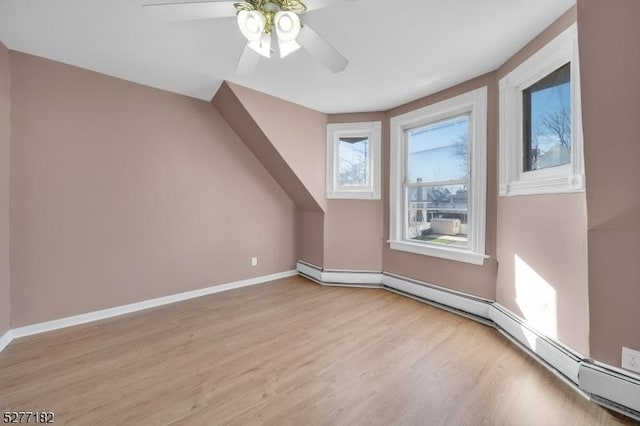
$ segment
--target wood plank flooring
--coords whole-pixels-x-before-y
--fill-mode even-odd
[[[204,425],[588,425],[634,424],[630,419],[612,413],[584,399],[489,327],[384,290],[322,287],[298,276],[265,284],[216,294],[121,317],[15,340],[0,355],[0,411],[54,411],[56,425],[122,424],[151,425],[175,424]]]

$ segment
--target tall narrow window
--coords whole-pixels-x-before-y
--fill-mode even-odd
[[[370,177],[369,153],[370,149],[369,137],[340,137],[338,140],[338,183],[339,187],[358,186],[368,187]]]
[[[524,146],[523,171],[539,170],[571,163],[571,115],[571,89],[570,85],[571,77],[570,64],[568,63],[543,78],[523,91],[523,138]]]
[[[391,118],[390,211],[390,249],[482,265],[485,258],[486,176],[487,100],[487,88],[483,87],[467,93]]]
[[[336,123],[327,125],[327,198],[348,199],[380,199],[380,154],[381,122],[364,122],[362,123]]]
[[[407,235],[409,239],[433,244],[468,248],[468,209],[469,175],[468,170],[469,116],[465,115],[411,129],[405,130],[408,156],[408,164],[404,181],[407,209]]]
[[[577,25],[575,24],[568,28],[500,80],[500,170],[500,196],[510,196],[578,192],[585,190],[580,96]]]

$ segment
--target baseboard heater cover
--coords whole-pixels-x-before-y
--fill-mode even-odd
[[[488,326],[493,327],[493,323],[489,320],[485,318],[463,311],[423,297],[417,296],[408,292],[391,287],[387,286],[382,286],[386,290],[400,295],[438,308],[473,320],[481,323]]]
[[[431,301],[485,319],[489,319],[489,311],[492,301],[463,293],[454,291],[430,284],[407,278],[398,275],[385,272],[382,276],[382,283],[386,287],[410,294],[426,300]]]
[[[640,380],[602,364],[595,364],[567,346],[537,331],[524,320],[496,302],[475,296],[386,272],[377,273],[383,289],[447,310],[493,327],[541,364],[582,395],[603,406],[640,421]],[[299,261],[297,265],[299,274],[323,285],[366,286],[361,283],[349,284],[356,281],[378,282],[374,272],[352,271],[331,271],[330,275],[320,267]],[[323,278],[331,277],[332,282],[323,282]],[[368,286],[381,286],[373,284]]]
[[[594,402],[640,421],[640,376],[636,377],[600,363],[595,363],[560,343],[539,333],[524,321],[496,302],[386,272],[324,270],[307,262],[298,261],[296,270],[236,282],[119,307],[9,330],[0,339],[0,352],[16,338],[89,322],[205,295],[261,283],[298,274],[305,276],[320,284],[383,288],[462,315],[493,327],[523,348],[546,367],[550,367],[559,372],[562,378],[579,390],[586,393]]]
[[[579,373],[579,382],[580,388],[592,395],[593,400],[601,404],[630,416],[640,421],[640,380],[634,378],[630,376],[621,374],[609,369],[585,361],[580,364]]]
[[[521,319],[499,304],[494,302],[490,311],[490,317],[497,329],[501,329],[522,345],[535,354],[559,372],[574,384],[578,385],[578,377],[579,363],[585,358],[576,352],[538,332]]]
[[[380,271],[354,271],[324,269],[312,264],[302,261],[297,261],[297,269],[299,273],[323,285],[347,286],[358,287],[382,287],[382,276]]]

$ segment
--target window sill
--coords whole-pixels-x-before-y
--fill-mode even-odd
[[[326,193],[326,199],[341,199],[346,200],[344,199],[361,200],[380,200],[381,198],[379,193],[375,193],[370,191],[368,192],[358,192],[354,191],[352,192],[345,191],[341,192]]]
[[[570,176],[561,176],[531,179],[524,179],[510,182],[506,185],[500,185],[500,196],[538,195],[582,192],[585,190],[584,179],[583,175],[572,175]]]
[[[487,255],[475,253],[468,250],[450,248],[446,247],[439,247],[405,241],[388,241],[392,250],[403,251],[423,255],[478,265],[482,266]]]

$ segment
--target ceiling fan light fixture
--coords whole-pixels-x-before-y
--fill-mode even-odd
[[[280,57],[283,58],[296,51],[302,47],[295,41],[285,42],[279,40],[279,47]]]
[[[274,21],[276,33],[278,40],[280,55],[281,58],[283,58],[299,49],[301,46],[296,41],[301,29],[301,23],[299,17],[295,13],[288,11],[280,11],[275,14]]]
[[[163,16],[183,20],[229,17],[233,16],[233,10],[228,3],[234,7],[239,29],[247,41],[237,64],[236,71],[237,75],[246,75],[255,70],[261,56],[271,58],[272,43],[278,43],[279,57],[284,58],[302,47],[334,73],[341,72],[348,66],[349,62],[339,51],[311,28],[300,20],[299,15],[309,10],[315,10],[335,4],[354,0],[315,0],[309,9],[301,0],[163,0],[168,3],[154,3],[142,5],[147,10],[164,11]]]
[[[280,11],[275,14],[274,20],[276,32],[279,42],[290,42],[295,40],[300,33],[301,25],[300,19],[295,13],[288,11]]]
[[[266,23],[266,17],[258,11],[251,11],[243,10],[238,13],[237,18],[238,25],[243,35],[251,42],[257,42],[261,41],[264,31]]]
[[[249,46],[253,50],[266,58],[270,58],[271,54],[271,34],[267,33],[262,33],[258,41],[250,41]]]

